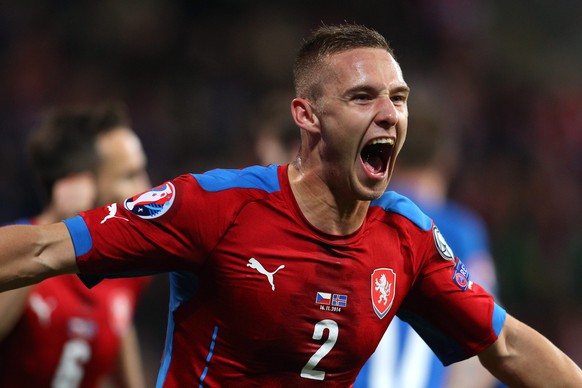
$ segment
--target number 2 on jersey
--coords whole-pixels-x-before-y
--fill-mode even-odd
[[[332,320],[326,319],[316,323],[313,336],[313,340],[321,340],[325,329],[329,330],[328,338],[321,346],[311,357],[307,363],[306,363],[301,372],[301,377],[316,380],[324,380],[325,376],[325,371],[316,370],[315,368],[322,358],[328,354],[334,346],[338,338],[339,329],[337,323]]]

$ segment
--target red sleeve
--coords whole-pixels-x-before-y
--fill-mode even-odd
[[[189,174],[177,178],[127,200],[122,204],[114,204],[82,213],[82,222],[66,222],[74,242],[78,265],[82,274],[122,273],[123,276],[179,270],[193,270],[202,265],[229,225],[232,213],[236,211],[236,202],[227,200],[224,194],[209,193],[202,189],[193,176]]]
[[[505,311],[495,303],[493,297],[478,285],[472,282],[468,270],[458,258],[453,255],[434,224],[431,231],[417,230],[408,237],[415,241],[409,245],[417,250],[413,252],[416,261],[420,267],[420,273],[397,315],[409,323],[427,343],[445,365],[464,359],[477,354],[495,342],[505,319]]]

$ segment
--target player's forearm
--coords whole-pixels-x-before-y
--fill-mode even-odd
[[[455,363],[447,367],[447,377],[445,386],[449,388],[464,388],[468,386],[469,381],[471,388],[491,388],[497,386],[497,381],[491,373],[484,368],[479,361],[477,356]]]
[[[130,388],[138,388],[146,386],[145,381],[144,372],[137,333],[137,331],[134,325],[132,325],[121,339],[120,353],[119,358],[119,367],[121,374],[121,385]]]
[[[16,324],[21,316],[24,309],[30,288],[22,288],[15,290],[11,290],[0,294],[0,341],[2,341],[5,337],[13,328]]]
[[[37,283],[46,278],[60,274],[76,272],[74,249],[67,230],[64,224],[60,223],[55,225],[40,226],[20,225],[8,226],[0,228],[0,291],[17,288]]]
[[[542,335],[528,326],[508,316],[500,337],[496,343],[479,355],[480,360],[487,369],[505,383],[512,387],[582,387],[582,370],[566,355]]]

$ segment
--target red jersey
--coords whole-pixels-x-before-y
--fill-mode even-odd
[[[125,334],[131,323],[137,297],[149,280],[145,278],[106,280],[90,291],[75,275],[65,275],[45,280],[32,288],[22,316],[11,332],[0,344],[0,387],[99,387],[103,379],[115,370],[120,342],[120,337]]]
[[[364,363],[373,352],[396,312],[415,327],[446,364],[474,355],[495,342],[506,314],[481,287],[472,283],[465,267],[453,254],[432,222],[411,201],[391,191],[372,203],[364,223],[358,231],[348,236],[335,236],[321,232],[308,223],[301,213],[290,188],[286,166],[254,167],[240,170],[215,170],[199,175],[184,175],[118,205],[86,212],[65,222],[72,236],[81,273],[87,275],[142,271],[171,271],[171,295],[169,323],[164,355],[158,379],[159,387],[208,386],[350,386]]]

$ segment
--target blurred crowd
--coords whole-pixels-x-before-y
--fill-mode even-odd
[[[7,221],[37,213],[41,205],[24,146],[27,136],[45,109],[55,105],[98,102],[118,98],[128,104],[134,128],[143,140],[154,185],[185,172],[198,172],[217,167],[240,167],[256,162],[254,139],[272,104],[289,104],[285,97],[291,89],[291,64],[303,36],[320,23],[357,22],[376,29],[390,39],[419,109],[429,109],[446,122],[451,151],[452,196],[480,213],[488,226],[500,284],[501,301],[517,316],[544,332],[580,364],[582,360],[582,294],[577,281],[582,275],[582,105],[582,3],[563,0],[552,2],[503,0],[295,1],[287,4],[268,1],[214,1],[108,0],[87,2],[37,0],[1,1],[0,24],[0,159],[2,167],[0,191],[0,221]],[[161,287],[151,292],[165,314],[165,290]],[[158,323],[149,310],[144,312],[151,325],[166,325],[163,316]],[[411,125],[408,131],[414,131],[415,104],[410,104]],[[154,350],[161,352],[161,337]]]

